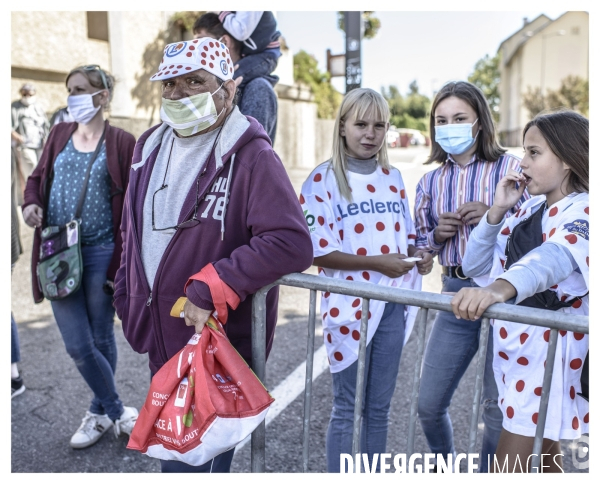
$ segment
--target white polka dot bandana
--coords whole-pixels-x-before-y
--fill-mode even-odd
[[[169,44],[165,47],[162,60],[158,70],[150,79],[152,81],[160,81],[178,76],[201,69],[203,69],[224,81],[233,79],[233,63],[230,56],[228,48],[222,43],[210,38],[201,38],[196,40],[182,41]]]

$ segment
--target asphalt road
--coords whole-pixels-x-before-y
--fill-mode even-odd
[[[96,445],[84,450],[72,450],[68,442],[84,415],[92,396],[65,350],[48,302],[35,306],[31,300],[29,267],[32,231],[22,223],[22,238],[26,251],[17,263],[12,278],[12,309],[18,324],[21,341],[22,360],[20,367],[27,390],[11,402],[11,472],[26,473],[77,472],[112,473],[136,473],[159,472],[159,465],[155,460],[126,449],[127,438],[116,439],[109,431]],[[289,287],[281,287],[279,320],[272,352],[267,365],[266,387],[270,390],[276,388],[306,357],[308,291]],[[267,426],[266,472],[302,472],[302,428],[303,400],[301,394]],[[394,454],[406,452],[411,381],[416,353],[414,333],[404,349],[392,405],[388,439],[388,452]],[[140,408],[145,399],[149,384],[149,373],[146,356],[134,353],[125,341],[119,321],[114,320],[119,356],[116,378],[119,394],[125,404]],[[332,400],[330,373],[326,369],[313,383],[309,472],[325,472],[325,437]],[[469,423],[475,368],[472,364],[458,388],[450,409],[453,422],[457,452],[467,452]],[[390,150],[391,161],[402,171],[410,200],[414,200],[414,187],[419,179],[430,167],[423,167],[421,162],[426,151],[422,148]],[[232,472],[250,472],[250,446],[245,446],[233,457]],[[440,270],[436,263],[433,273],[425,279],[423,290],[434,292],[440,291]],[[289,170],[293,184],[297,191],[310,170]],[[415,452],[425,453],[429,450],[418,424]],[[563,443],[565,471],[573,472],[568,441]],[[315,350],[322,346],[322,329],[318,323]],[[435,311],[430,311],[429,332]]]

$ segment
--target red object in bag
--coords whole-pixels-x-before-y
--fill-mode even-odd
[[[184,348],[166,363],[153,377],[146,401],[140,413],[130,438],[127,448],[139,451],[149,456],[165,460],[178,460],[194,466],[199,466],[240,443],[265,419],[269,408],[274,400],[244,360],[231,344],[224,333],[222,325],[211,317],[200,334],[195,334]],[[222,309],[222,301],[214,306]],[[210,285],[214,300],[213,285]]]

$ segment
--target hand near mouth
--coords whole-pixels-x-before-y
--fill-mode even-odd
[[[502,221],[507,211],[513,208],[521,198],[528,182],[526,175],[510,169],[506,176],[500,180],[496,188],[493,205],[488,213],[487,220],[489,224],[496,225]]]

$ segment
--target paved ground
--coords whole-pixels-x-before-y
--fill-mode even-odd
[[[26,252],[17,263],[12,279],[12,309],[18,322],[23,360],[20,365],[27,391],[12,401],[11,450],[11,472],[91,472],[102,473],[159,472],[159,466],[155,460],[126,449],[126,439],[115,440],[113,434],[107,434],[92,448],[77,451],[70,448],[68,442],[88,407],[91,394],[65,351],[48,302],[36,306],[31,301],[29,267],[32,230],[23,225],[22,236]],[[267,366],[266,386],[271,390],[277,387],[296,367],[304,362],[306,354],[306,324],[308,309],[308,291],[282,286],[278,326],[272,353]],[[267,428],[267,472],[302,472],[302,423],[303,403],[300,395]],[[115,320],[119,359],[116,377],[118,391],[125,404],[142,407],[149,384],[149,374],[146,357],[133,352],[124,339],[120,322]],[[416,341],[412,337],[404,349],[394,398],[392,403],[388,453],[405,453],[410,403],[410,384],[416,352]],[[330,373],[326,371],[314,382],[310,442],[310,472],[325,472],[325,436],[332,399]],[[473,388],[474,368],[472,364],[456,393],[450,410],[454,424],[457,452],[467,452],[468,426]],[[401,169],[410,198],[414,200],[414,186],[425,171],[432,168],[421,165],[425,151],[421,148],[391,150],[392,162]],[[234,456],[232,472],[250,472],[250,449],[247,445]],[[436,264],[432,275],[425,279],[424,290],[437,293],[440,288],[439,268]],[[297,191],[310,170],[290,170],[290,176]],[[415,451],[425,453],[428,447],[418,425]],[[563,443],[563,452],[570,454],[565,459],[565,470],[573,472],[568,441]],[[322,343],[322,329],[318,326],[316,342],[317,349]]]

